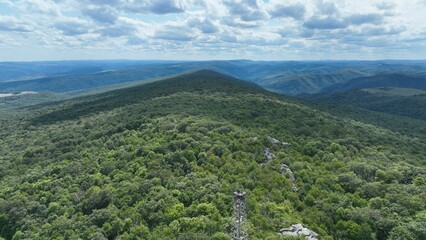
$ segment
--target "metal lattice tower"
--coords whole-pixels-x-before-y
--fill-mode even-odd
[[[245,192],[241,190],[237,190],[234,194],[234,207],[233,228],[233,234],[232,238],[236,240],[245,240],[249,239],[249,237],[247,225],[247,218],[245,200],[244,202],[246,193]]]

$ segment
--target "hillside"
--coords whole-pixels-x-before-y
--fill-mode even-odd
[[[318,94],[309,96],[305,96],[305,98],[311,99],[325,103],[330,104],[346,106],[351,106],[366,109],[377,112],[381,112],[401,116],[409,117],[415,119],[426,121],[426,95],[403,95],[409,91],[406,90],[398,95],[396,90],[393,94],[387,94],[382,91],[374,91],[370,90],[355,90],[341,93],[323,94]],[[418,89],[417,93],[421,91]],[[400,93],[403,90],[399,90]]]
[[[384,88],[370,88],[362,89],[363,91],[374,94],[388,95],[395,96],[409,96],[426,95],[426,90],[415,89],[411,88],[390,88],[386,87]]]
[[[426,123],[424,120],[420,120],[413,118],[399,115],[391,114],[379,111],[374,111],[359,107],[347,104],[343,104],[337,101],[323,101],[319,98],[307,98],[305,95],[300,101],[304,104],[311,107],[328,113],[334,116],[342,118],[355,120],[360,122],[377,126],[398,133],[416,138],[424,139],[426,135]]]
[[[6,94],[2,97],[0,92],[0,114],[5,112],[12,111],[29,106],[40,104],[48,102],[62,100],[70,97],[64,95],[48,92],[32,92],[29,94],[25,93]]]
[[[273,91],[289,95],[296,95],[302,93],[316,93],[320,92],[323,88],[355,78],[367,75],[367,73],[362,72],[350,69],[344,69],[336,72],[332,72],[321,74],[309,74],[305,73],[289,74],[284,74],[265,79],[259,82],[262,86]]]
[[[348,119],[337,118],[304,105],[298,101],[269,92],[251,83],[208,70],[204,70],[138,86],[73,99],[62,102],[35,106],[0,115],[0,227],[0,237],[8,239],[229,239],[236,231],[236,209],[243,211],[243,224],[237,226],[252,239],[290,239],[278,233],[293,224],[300,224],[319,235],[319,239],[401,239],[425,239],[426,172],[425,168],[426,138],[415,138]],[[244,198],[233,197],[241,191],[245,192]]]
[[[343,92],[351,90],[369,88],[389,87],[392,88],[410,88],[417,89],[426,90],[426,79],[423,77],[413,77],[401,74],[385,74],[381,75],[378,75],[366,77],[355,78],[342,83],[338,83],[322,89],[322,92]]]

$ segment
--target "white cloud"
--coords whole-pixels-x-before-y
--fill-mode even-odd
[[[141,56],[139,51],[148,52],[155,58],[170,57],[175,52],[175,57],[181,56],[186,59],[188,55],[212,58],[211,52],[217,49],[221,54],[213,57],[230,56],[237,58],[257,56],[261,58],[278,58],[282,56],[295,56],[303,59],[321,56],[321,51],[326,58],[349,56],[365,57],[365,50],[372,54],[376,51],[402,57],[426,58],[425,46],[421,40],[425,38],[426,26],[426,5],[424,0],[417,0],[416,4],[401,0],[270,0],[139,0],[0,0],[0,8],[8,9],[8,16],[0,16],[0,32],[4,46],[6,40],[30,49],[45,49],[55,55],[60,51],[67,59],[67,48],[72,49],[73,56],[80,56],[75,52],[92,52],[100,58],[110,55],[111,50],[120,49],[118,58],[129,56]],[[0,59],[6,59],[12,55],[6,51],[0,51]],[[325,53],[323,48],[333,46]],[[184,49],[187,55],[180,55]],[[416,47],[421,50],[413,51]]]
[[[377,3],[375,6],[380,10],[391,10],[395,8],[396,6],[396,4],[392,2],[379,2],[381,3]]]
[[[35,30],[35,27],[30,23],[23,21],[17,20],[15,17],[11,16],[1,16],[0,14],[0,31],[22,32],[31,32]]]
[[[15,1],[9,1],[13,6],[17,8],[22,9],[33,12],[35,12],[52,15],[57,16],[61,14],[61,8],[54,2],[56,1],[48,0],[19,0]]]
[[[176,41],[188,41],[192,40],[196,37],[195,36],[192,31],[188,28],[184,26],[183,26],[164,25],[159,29],[155,32],[154,38],[158,39]]]
[[[85,9],[82,12],[94,20],[102,24],[113,24],[117,21],[118,17],[118,11],[115,9],[111,7],[107,6],[103,6],[99,7],[90,6]]]
[[[293,18],[297,20],[299,20],[303,19],[306,11],[306,9],[304,5],[300,3],[297,3],[293,5],[284,5],[280,4],[271,6],[269,13],[273,18],[283,18],[288,17]]]
[[[59,30],[65,35],[71,36],[75,35],[86,34],[84,33],[89,33],[90,29],[89,24],[85,21],[78,18],[64,18],[63,20],[59,21],[54,24],[54,27]]]
[[[129,0],[127,5],[126,3],[125,8],[126,9],[134,12],[149,13],[158,14],[163,15],[161,14],[179,13],[183,13],[185,10],[186,6],[187,6],[185,1],[173,0],[147,0],[143,1],[133,0]]]
[[[219,29],[213,22],[208,19],[204,19],[194,18],[188,21],[188,26],[192,28],[196,28],[200,30],[203,33],[208,34],[215,33],[219,31]]]

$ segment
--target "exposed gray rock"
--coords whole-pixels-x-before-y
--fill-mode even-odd
[[[269,148],[265,148],[264,151],[264,155],[266,158],[268,163],[269,162],[275,157],[275,155]]]
[[[309,240],[318,240],[318,235],[316,232],[312,231],[307,228],[303,227],[303,225],[301,224],[294,224],[287,228],[283,228],[279,230],[279,233],[283,235],[298,236],[304,236]]]
[[[283,172],[283,174],[288,174],[290,178],[290,179],[292,182],[292,187],[294,191],[298,191],[298,189],[295,182],[295,179],[293,171],[289,168],[289,166],[285,164],[281,164],[281,168]]]
[[[305,228],[304,228],[299,232],[303,235],[308,236],[311,234],[309,230]]]
[[[296,232],[297,230],[297,232],[302,230],[303,229],[303,225],[299,223],[300,224],[297,224],[293,225],[295,230]]]
[[[282,142],[277,139],[273,138],[269,136],[266,138],[275,146],[279,146],[290,147],[291,145],[290,143],[286,142]]]
[[[278,140],[269,136],[267,137],[270,142],[275,145],[281,145],[281,142]]]

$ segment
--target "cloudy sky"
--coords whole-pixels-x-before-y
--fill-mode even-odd
[[[232,59],[284,60],[355,59],[426,59],[426,0],[251,0],[43,0],[0,0],[0,61],[83,59],[170,59],[179,60]]]

